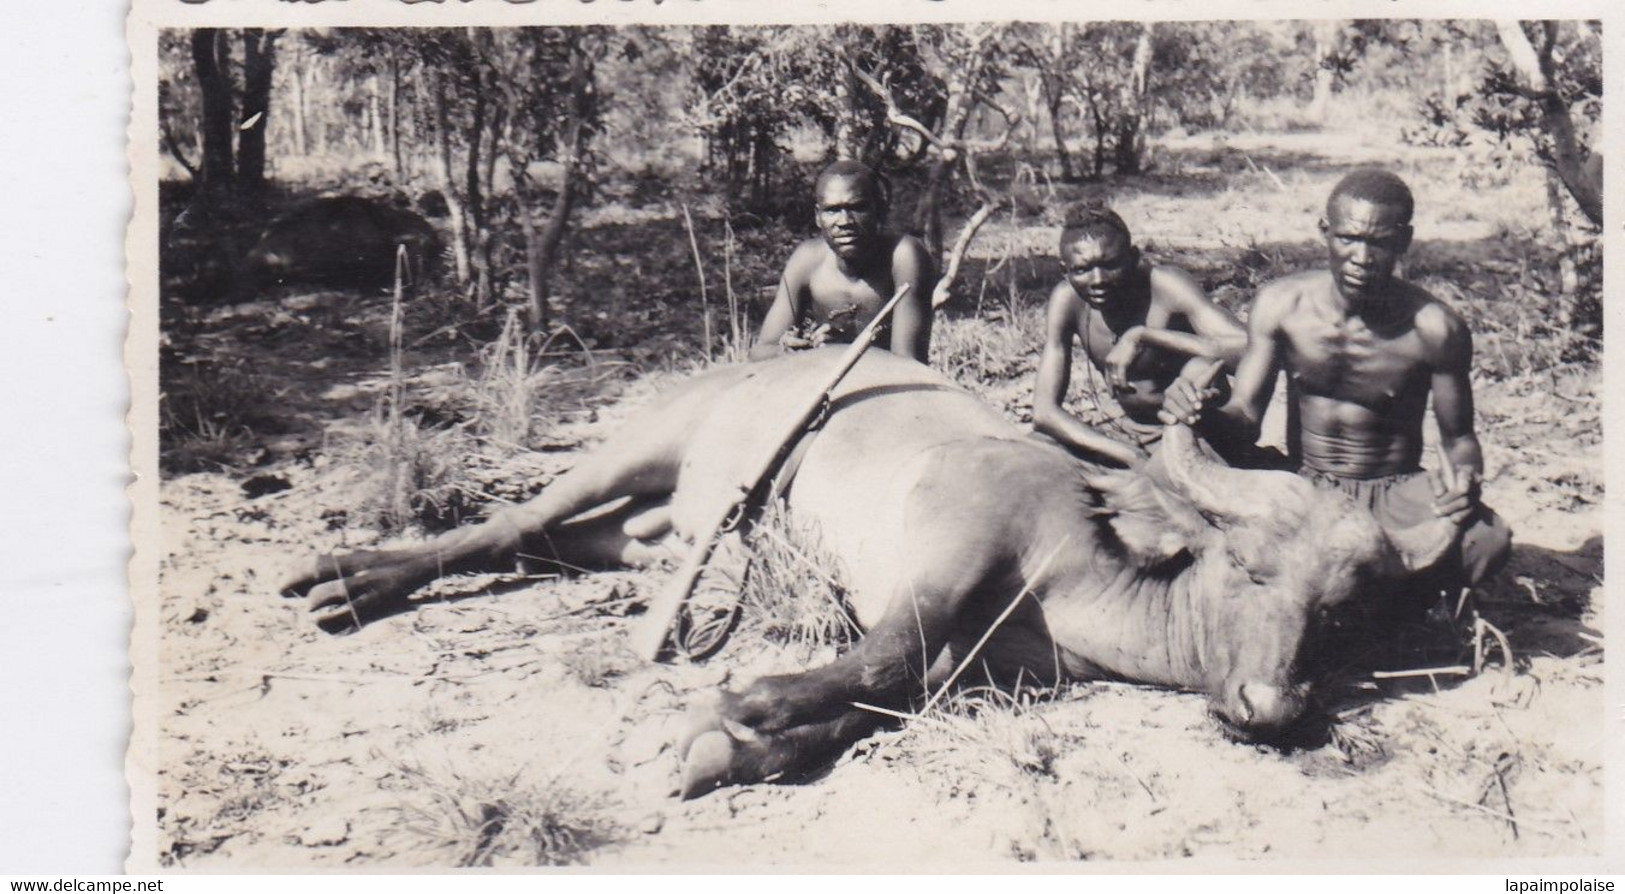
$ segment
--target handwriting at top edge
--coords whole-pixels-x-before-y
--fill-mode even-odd
[[[398,2],[408,5],[415,5],[423,3],[443,4],[447,2],[455,2],[466,5],[475,0],[398,0]],[[349,0],[275,0],[275,2],[286,4],[298,4],[303,3],[312,5],[327,2],[349,2]],[[203,5],[214,0],[177,0],[184,5]],[[539,0],[498,0],[513,5],[528,5]],[[597,0],[576,0],[579,4],[587,5],[597,2]],[[660,5],[666,0],[649,0],[655,5]],[[618,0],[623,3],[638,2],[638,0]],[[701,0],[693,0],[694,3]]]

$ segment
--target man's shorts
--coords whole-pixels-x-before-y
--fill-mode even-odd
[[[1398,530],[1432,519],[1433,492],[1425,471],[1416,471],[1369,479],[1346,478],[1300,467],[1297,474],[1318,486],[1344,493],[1371,511],[1385,531]],[[1430,586],[1451,590],[1477,585],[1500,568],[1510,554],[1511,530],[1491,508],[1480,504],[1468,518],[1458,544],[1424,575]]]

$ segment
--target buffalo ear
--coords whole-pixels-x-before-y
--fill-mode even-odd
[[[1095,496],[1098,504],[1097,517],[1110,529],[1129,555],[1138,563],[1148,567],[1165,563],[1187,553],[1194,553],[1209,530],[1209,525],[1191,506],[1170,494],[1141,472],[1104,472],[1086,478],[1085,484]]]

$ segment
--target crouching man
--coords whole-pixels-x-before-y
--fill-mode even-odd
[[[1214,379],[1216,362],[1233,370],[1246,342],[1246,332],[1231,314],[1209,301],[1199,284],[1183,269],[1146,263],[1120,216],[1105,206],[1080,203],[1068,209],[1058,248],[1064,276],[1049,296],[1045,341],[1037,372],[1033,406],[1034,428],[1082,458],[1132,467],[1142,461],[1164,431],[1158,417],[1166,389],[1178,376],[1197,382]],[[1079,342],[1092,369],[1090,399],[1096,402],[1098,424],[1090,424],[1062,407],[1070,384],[1073,339]]]
[[[1414,581],[1419,589],[1451,595],[1481,583],[1503,565],[1510,552],[1511,529],[1479,499],[1484,458],[1474,429],[1470,371],[1473,339],[1461,317],[1425,290],[1394,275],[1396,266],[1411,244],[1414,200],[1404,181],[1387,171],[1367,169],[1349,174],[1332,190],[1320,228],[1327,246],[1327,267],[1274,280],[1259,290],[1249,318],[1248,346],[1238,366],[1232,396],[1222,407],[1183,381],[1171,385],[1161,411],[1164,422],[1205,422],[1208,436],[1243,444],[1254,443],[1279,370],[1285,370],[1289,382],[1287,440],[1291,468],[1317,485],[1342,491],[1370,509],[1387,531],[1402,529],[1430,517],[1447,517],[1459,526],[1459,541],[1434,567]],[[1422,471],[1423,421],[1430,394],[1446,463],[1430,472]]]

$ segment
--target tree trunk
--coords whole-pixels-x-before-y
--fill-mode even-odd
[[[1562,327],[1581,336],[1595,339],[1602,337],[1602,315],[1599,301],[1600,287],[1592,282],[1589,287],[1581,282],[1580,256],[1586,248],[1571,238],[1571,225],[1564,198],[1567,191],[1556,171],[1548,167],[1545,179],[1551,227],[1558,247],[1558,270],[1560,318]]]
[[[1125,173],[1139,173],[1143,167],[1147,131],[1150,125],[1150,97],[1149,82],[1153,57],[1154,22],[1144,22],[1137,39],[1128,87],[1130,93],[1125,104],[1133,112],[1125,118],[1126,126],[1118,141],[1118,170]]]
[[[859,158],[860,150],[857,122],[858,116],[856,79],[849,64],[843,67],[842,74],[835,86],[838,112],[835,124],[834,147],[835,156],[839,160],[853,160]]]
[[[443,81],[432,65],[425,64],[420,70],[429,84],[435,164],[435,175],[447,205],[452,237],[454,267],[459,284],[467,285],[472,277],[464,207],[453,181],[447,102]]]
[[[1314,91],[1307,115],[1317,123],[1324,123],[1328,115],[1330,102],[1337,76],[1336,59],[1341,47],[1343,21],[1338,20],[1324,20],[1313,27],[1313,55],[1316,65],[1314,73]]]
[[[334,114],[327,105],[318,102],[312,107],[309,100],[313,94],[318,97],[324,94],[321,88],[325,86],[320,68],[321,62],[320,57],[312,57],[308,61],[305,71],[306,118],[310,137],[308,145],[312,155],[325,155],[328,149],[329,131],[329,115]]]
[[[219,30],[212,28],[195,29],[191,37],[191,50],[202,97],[202,159],[200,165],[204,192],[216,197],[223,195],[231,188],[234,178],[233,139],[233,93],[229,71],[229,51]]]
[[[1563,203],[1563,187],[1556,172],[1548,168],[1545,177],[1546,193],[1553,234],[1559,250],[1558,256],[1559,289],[1567,310],[1578,288],[1578,273],[1568,229],[1569,225]]]
[[[491,297],[491,275],[489,249],[489,237],[481,173],[482,167],[482,140],[486,124],[486,85],[482,69],[477,68],[472,110],[468,126],[465,131],[466,157],[465,186],[470,258],[476,306],[484,308],[489,302]]]
[[[957,156],[939,155],[932,165],[928,174],[926,188],[921,194],[916,213],[917,226],[928,251],[933,258],[941,258],[943,249],[942,197],[957,161]]]
[[[1047,101],[1052,133],[1061,170],[1061,177],[1064,182],[1073,182],[1076,176],[1061,123],[1063,104],[1061,93],[1057,90]]]
[[[1093,125],[1094,144],[1092,161],[1093,165],[1092,177],[1098,181],[1104,173],[1107,137],[1107,129],[1105,119],[1100,109],[1098,99],[1091,88],[1085,87],[1088,101],[1088,107]]]
[[[527,306],[527,322],[531,332],[542,332],[551,324],[547,292],[548,288],[548,270],[545,264],[541,241],[528,202],[520,214],[526,249],[527,275],[529,294]]]
[[[1040,140],[1039,121],[1046,106],[1042,84],[1042,74],[1022,80],[1022,97],[1025,109],[1025,120],[1029,124],[1024,129],[1024,149],[1029,156],[1036,155]]]
[[[388,67],[389,77],[386,103],[389,149],[397,182],[403,185],[407,183],[407,174],[402,148],[400,106],[400,96],[401,76],[398,50],[391,44],[388,54]]]
[[[271,111],[270,100],[274,62],[274,45],[278,33],[251,28],[244,30],[244,82],[242,111],[244,126],[239,134],[238,162],[236,179],[240,193],[245,197],[256,200],[263,196],[265,184],[266,136]]]
[[[373,156],[382,156],[386,153],[387,144],[384,123],[382,90],[377,75],[370,75],[366,81],[367,104],[366,109],[369,150]]]
[[[572,46],[570,77],[571,113],[563,143],[565,151],[562,161],[561,183],[547,224],[538,238],[527,211],[526,218],[527,257],[531,292],[529,312],[531,329],[540,333],[548,324],[547,294],[549,281],[578,195],[590,130],[589,120],[592,113],[594,69],[585,49],[578,44]]]
[[[1541,125],[1552,144],[1549,161],[1585,216],[1596,226],[1602,226],[1602,197],[1601,164],[1592,162],[1591,154],[1580,145],[1567,104],[1554,86],[1552,53],[1556,42],[1558,22],[1550,21],[1536,23],[1541,30],[1541,47],[1537,50],[1518,21],[1496,21],[1496,28],[1514,66],[1523,77],[1530,95],[1541,111]]]
[[[309,140],[306,97],[306,86],[307,70],[301,59],[294,60],[292,84],[294,93],[293,112],[293,134],[296,154],[303,158],[309,155]]]

